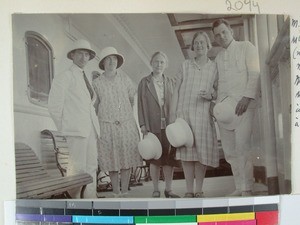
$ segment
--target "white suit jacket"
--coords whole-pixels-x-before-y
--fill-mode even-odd
[[[57,129],[67,136],[74,136],[87,137],[90,133],[91,129],[95,128],[96,133],[100,136],[100,132],[99,123],[95,112],[94,103],[96,99],[96,95],[94,92],[92,100],[86,85],[83,75],[83,70],[74,64],[68,69],[68,70],[54,78],[49,95],[48,106],[49,112],[57,127]]]
[[[218,54],[215,60],[217,64],[219,77],[218,82],[218,95],[217,102],[222,101],[225,97],[229,96],[233,97],[238,102],[243,96],[248,97],[252,99],[248,108],[252,108],[256,106],[256,100],[258,93],[260,72],[259,65],[259,60],[257,50],[250,42],[246,41],[235,41],[234,39],[227,49],[222,49]]]

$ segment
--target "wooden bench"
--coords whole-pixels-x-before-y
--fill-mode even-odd
[[[42,156],[43,162],[46,166],[48,171],[52,174],[57,176],[57,172],[60,172],[61,176],[65,176],[68,163],[68,159],[69,153],[66,138],[62,133],[57,131],[45,129],[45,130],[41,131],[41,140]],[[100,170],[98,167],[97,174],[97,191],[112,191],[111,182],[109,181],[103,181],[108,177],[108,173],[104,173],[100,177]]]
[[[63,195],[68,198],[70,198],[68,191],[74,188],[81,188],[81,198],[83,198],[84,191],[87,184],[92,183],[92,177],[88,174],[84,173],[65,177],[52,177],[47,171],[38,158],[35,153],[30,147],[23,143],[15,143],[15,150],[16,172],[16,190],[17,199],[39,199],[52,198],[59,195]]]

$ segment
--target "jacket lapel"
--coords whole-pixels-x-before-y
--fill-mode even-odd
[[[158,97],[156,91],[153,81],[152,76],[152,74],[150,74],[147,78],[147,86],[150,92],[156,101],[159,106],[159,104]]]
[[[82,88],[79,90],[83,93],[88,97],[91,99],[91,96],[86,84],[85,81],[83,74],[83,70],[79,69],[75,64],[73,64],[70,69],[70,70],[73,74],[74,75],[76,80],[79,81],[82,87]],[[87,78],[90,85],[92,84],[90,83],[88,78]],[[93,93],[93,96],[95,96],[95,93]]]
[[[164,79],[165,83],[164,81],[164,96],[165,100],[164,109],[165,117],[168,118],[170,105],[172,97],[173,89],[172,81],[170,81],[170,79],[166,77]],[[167,121],[167,124],[169,124],[169,121]]]

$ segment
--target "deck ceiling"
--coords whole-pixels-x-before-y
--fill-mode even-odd
[[[177,73],[180,63],[185,59],[193,57],[190,47],[191,40],[195,32],[199,31],[203,31],[207,32],[212,42],[213,48],[208,52],[209,57],[213,59],[220,49],[214,41],[213,35],[211,29],[212,22],[218,18],[226,18],[232,25],[234,32],[235,40],[244,40],[244,27],[243,22],[246,16],[238,15],[193,14],[183,14],[179,13],[171,14],[155,14],[69,14],[67,15],[75,27],[83,33],[94,43],[101,49],[107,46],[113,46],[117,48],[120,53],[124,55],[126,62],[121,68],[135,81],[139,82],[140,79],[150,73],[151,69],[149,63],[151,55],[156,51],[162,51],[166,53],[169,58],[169,68],[164,72],[168,75],[172,76]]]

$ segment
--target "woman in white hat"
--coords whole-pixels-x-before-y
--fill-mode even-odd
[[[217,69],[215,63],[209,60],[207,53],[211,47],[211,43],[208,35],[204,32],[196,32],[192,40],[191,49],[195,53],[195,57],[184,61],[177,76],[178,78],[172,99],[171,112],[171,119],[173,123],[177,117],[184,119],[189,125],[194,135],[194,143],[192,147],[188,147],[184,146],[177,149],[176,158],[181,160],[186,182],[187,191],[184,197],[203,197],[203,192],[202,188],[207,166],[217,167],[219,164],[219,158],[217,144],[216,132],[212,116],[210,114],[210,108],[211,100],[216,98],[216,92],[213,85],[216,84],[217,74]],[[194,179],[196,179],[196,186],[194,192]]]
[[[101,136],[99,140],[98,158],[100,169],[103,171],[109,171],[109,174],[113,189],[114,197],[123,197],[128,193],[128,189],[130,177],[130,168],[140,166],[143,164],[137,146],[140,139],[138,130],[133,112],[134,96],[136,93],[136,89],[128,76],[117,69],[123,64],[124,60],[123,56],[117,52],[116,48],[108,47],[102,50],[99,57],[100,59],[99,68],[105,72],[93,81],[93,85],[98,98],[96,109],[99,121]],[[121,193],[120,190],[119,171],[121,175]]]
[[[175,149],[171,149],[171,146],[167,139],[165,130],[169,122],[168,118],[171,98],[172,98],[173,88],[173,81],[163,74],[168,65],[168,57],[162,52],[155,52],[152,56],[150,62],[152,69],[151,74],[145,77],[140,81],[138,89],[138,111],[139,123],[141,131],[144,136],[150,132],[155,134],[161,143],[162,147],[162,156],[158,159],[153,159],[148,161],[150,164],[150,174],[153,184],[154,190],[151,197],[157,198],[160,197],[159,184],[160,168],[162,165],[165,181],[165,186],[164,195],[168,198],[178,198],[179,196],[173,193],[171,189],[173,176],[173,167],[178,165],[178,161],[175,160]]]

